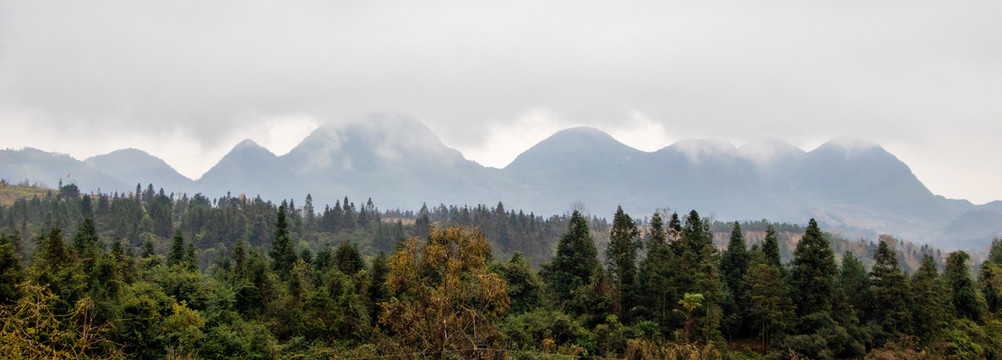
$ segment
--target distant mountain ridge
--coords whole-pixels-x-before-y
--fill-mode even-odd
[[[202,177],[193,181],[182,176],[162,160],[136,149],[124,149],[82,161],[33,149],[0,151],[0,177],[15,181],[25,179],[46,184],[63,172],[75,172],[71,179],[85,191],[133,191],[137,182],[168,190],[217,196],[243,193],[268,199],[299,199],[310,193],[317,204],[330,204],[346,195],[354,199],[372,198],[381,207],[415,209],[423,204],[493,204],[501,201],[509,208],[518,208],[542,214],[558,214],[580,205],[597,214],[611,213],[617,205],[640,217],[662,207],[682,212],[694,209],[720,220],[768,220],[800,223],[813,216],[833,230],[873,236],[884,233],[919,242],[928,242],[947,249],[981,247],[1002,232],[1002,200],[982,205],[931,194],[904,163],[878,145],[849,138],[832,140],[808,152],[773,137],[752,141],[738,148],[724,141],[684,140],[650,153],[624,145],[599,129],[584,127],[561,130],[527,150],[503,169],[484,167],[443,144],[426,126],[414,119],[392,116],[377,116],[354,122],[323,124],[287,154],[278,156],[248,139],[238,144]]]

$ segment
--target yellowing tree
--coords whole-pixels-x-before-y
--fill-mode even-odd
[[[488,273],[486,263],[491,250],[482,232],[450,227],[441,230],[433,228],[427,242],[413,237],[391,257],[387,284],[393,297],[387,302],[383,303],[379,323],[395,333],[402,345],[420,352],[422,357],[443,358],[458,355],[463,358],[500,356],[490,351],[499,343],[499,334],[494,324],[507,310],[510,303],[507,284],[498,273]]]

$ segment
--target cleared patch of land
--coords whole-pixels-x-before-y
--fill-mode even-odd
[[[35,196],[44,197],[51,189],[40,187],[24,185],[20,185],[0,184],[0,205],[7,206],[11,206],[17,199],[24,198],[29,199]]]

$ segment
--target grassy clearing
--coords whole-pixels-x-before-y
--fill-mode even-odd
[[[25,198],[29,199],[35,196],[44,197],[50,189],[36,186],[22,185],[13,185],[4,183],[0,183],[0,205],[7,206],[11,206],[18,198]]]

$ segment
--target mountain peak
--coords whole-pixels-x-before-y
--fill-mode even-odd
[[[739,148],[738,153],[740,157],[760,163],[768,163],[778,159],[782,159],[794,156],[798,156],[805,153],[803,150],[785,141],[772,137],[764,137],[750,141]]]
[[[813,151],[843,153],[846,157],[853,156],[869,152],[875,150],[884,150],[879,144],[866,140],[849,137],[842,137],[833,139],[820,146]]]
[[[250,138],[246,138],[234,146],[233,150],[242,149],[240,150],[247,149],[263,149],[268,150]]]

